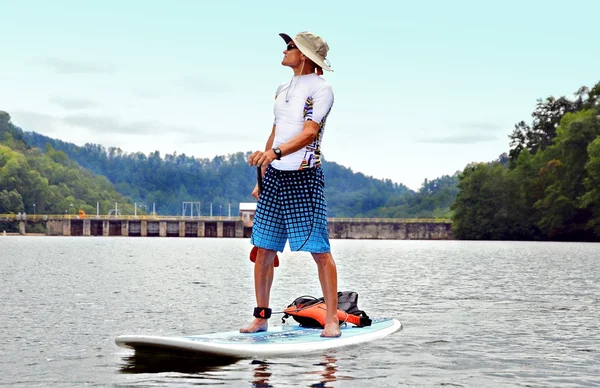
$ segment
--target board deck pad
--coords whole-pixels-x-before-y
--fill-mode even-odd
[[[274,356],[304,353],[353,345],[382,338],[402,329],[402,325],[398,320],[391,318],[372,319],[372,326],[358,327],[349,324],[340,326],[342,336],[335,338],[325,338],[320,336],[322,329],[318,328],[305,328],[295,324],[289,324],[271,327],[266,331],[255,333],[242,333],[235,331],[185,336],[168,336],[126,335],[118,336],[115,340],[116,345],[145,353],[152,352],[166,352],[183,353],[217,357],[226,357],[239,358],[261,356]]]

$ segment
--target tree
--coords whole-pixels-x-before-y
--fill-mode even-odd
[[[543,233],[550,238],[559,239],[570,239],[581,240],[590,238],[586,231],[591,215],[591,209],[582,205],[582,198],[586,193],[585,183],[587,179],[588,147],[600,134],[600,121],[595,110],[583,110],[579,112],[566,114],[561,121],[554,144],[548,150],[548,156],[552,158],[540,172],[541,181],[546,183],[543,197],[535,203],[535,207],[540,211],[538,224]]]
[[[453,230],[456,236],[460,239],[478,240],[483,239],[500,239],[502,235],[498,231],[498,226],[495,221],[499,212],[504,217],[505,200],[502,191],[505,187],[501,184],[505,179],[505,169],[498,163],[491,164],[479,163],[466,166],[460,175],[458,186],[460,190],[451,208],[454,212],[453,219]]]
[[[568,100],[565,96],[557,98],[552,96],[548,97],[544,100],[538,99],[536,109],[531,115],[534,118],[531,126],[522,121],[515,125],[515,128],[509,137],[511,149],[509,155],[511,162],[515,162],[518,156],[522,150],[527,150],[534,154],[539,150],[543,150],[552,144],[553,139],[556,135],[556,130],[562,118],[566,113],[575,112],[581,109],[583,105],[583,97],[589,89],[582,87],[575,94],[577,97],[575,101]]]
[[[113,206],[115,202],[119,202],[125,213],[133,214],[133,204],[117,193],[108,181],[102,177],[96,177],[89,171],[78,166],[62,151],[57,151],[49,144],[45,144],[46,154],[42,153],[39,148],[33,148],[21,140],[14,140],[23,138],[22,131],[7,121],[7,115],[0,115],[2,121],[0,149],[0,212],[15,213],[21,211],[33,213],[35,204],[37,212],[51,213],[78,212],[79,208],[87,212],[95,212],[96,202],[109,203]],[[109,211],[106,206],[103,211]]]
[[[600,237],[600,135],[588,146],[589,159],[585,166],[588,175],[585,180],[585,184],[587,191],[582,197],[581,203],[582,207],[590,211],[591,215],[587,228],[598,237]]]
[[[14,214],[24,211],[24,205],[22,200],[22,196],[15,190],[11,190],[10,192],[6,190],[2,190],[0,193],[0,214]]]

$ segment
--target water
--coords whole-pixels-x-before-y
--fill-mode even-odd
[[[208,365],[191,360],[167,358],[137,359],[131,351],[114,346],[114,337],[123,334],[177,335],[234,330],[248,322],[255,304],[248,239],[225,239],[90,237],[0,237],[0,386],[21,387],[70,387],[93,386],[128,387],[203,386],[248,387],[437,387],[581,387],[600,386],[600,244],[431,241],[382,241],[332,240],[332,248],[338,265],[340,290],[353,290],[359,293],[359,306],[371,316],[395,316],[404,324],[404,330],[378,341],[358,347],[304,356]],[[275,270],[272,308],[283,308],[303,293],[321,297],[315,264],[307,254],[283,252],[280,267]]]

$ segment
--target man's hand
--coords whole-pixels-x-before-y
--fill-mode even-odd
[[[252,196],[257,200],[258,200],[259,194],[259,189],[258,184],[256,184],[252,192]]]
[[[259,166],[263,168],[263,170],[274,160],[277,158],[273,150],[269,150],[267,151],[257,151],[252,154],[249,158],[249,164],[252,166]]]

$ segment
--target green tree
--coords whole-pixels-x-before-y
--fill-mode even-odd
[[[556,130],[562,118],[566,113],[575,112],[582,108],[584,103],[583,97],[589,90],[585,87],[581,87],[575,94],[577,97],[575,101],[572,101],[563,96],[558,98],[551,96],[542,101],[540,98],[537,103],[536,110],[532,113],[533,121],[531,126],[522,121],[515,125],[515,129],[509,137],[511,148],[509,155],[511,162],[515,162],[522,150],[527,150],[534,154],[539,150],[543,150],[552,144],[553,139],[556,135]]]
[[[0,114],[0,148],[0,182],[2,207],[0,213],[5,212],[13,213],[24,211],[30,214],[34,212],[34,203],[37,213],[76,213],[81,209],[88,213],[95,212],[97,202],[104,203],[103,215],[108,209],[108,203],[111,207],[115,202],[119,202],[125,214],[133,214],[133,207],[129,200],[118,194],[106,178],[94,176],[91,172],[80,167],[69,159],[64,151],[55,151],[51,145],[45,145],[46,153],[42,153],[38,148],[32,148],[23,141],[22,131],[11,124],[8,114]]]
[[[21,194],[14,189],[10,191],[4,190],[0,191],[0,214],[14,214],[24,211],[24,206],[21,195]]]
[[[585,180],[585,184],[587,191],[582,197],[581,203],[583,208],[587,209],[591,214],[591,216],[587,226],[597,237],[600,237],[600,135],[588,146],[588,151],[589,159],[585,167],[588,174],[587,178]]]
[[[545,188],[543,197],[534,204],[535,208],[539,210],[539,218],[538,225],[543,233],[551,239],[587,239],[591,237],[587,233],[588,225],[591,215],[590,209],[582,204],[581,199],[586,193],[585,182],[587,178],[586,164],[588,163],[588,147],[600,134],[600,123],[595,110],[583,110],[576,113],[569,113],[564,116],[558,129],[555,144],[548,149],[547,156],[552,158],[539,173]]]

